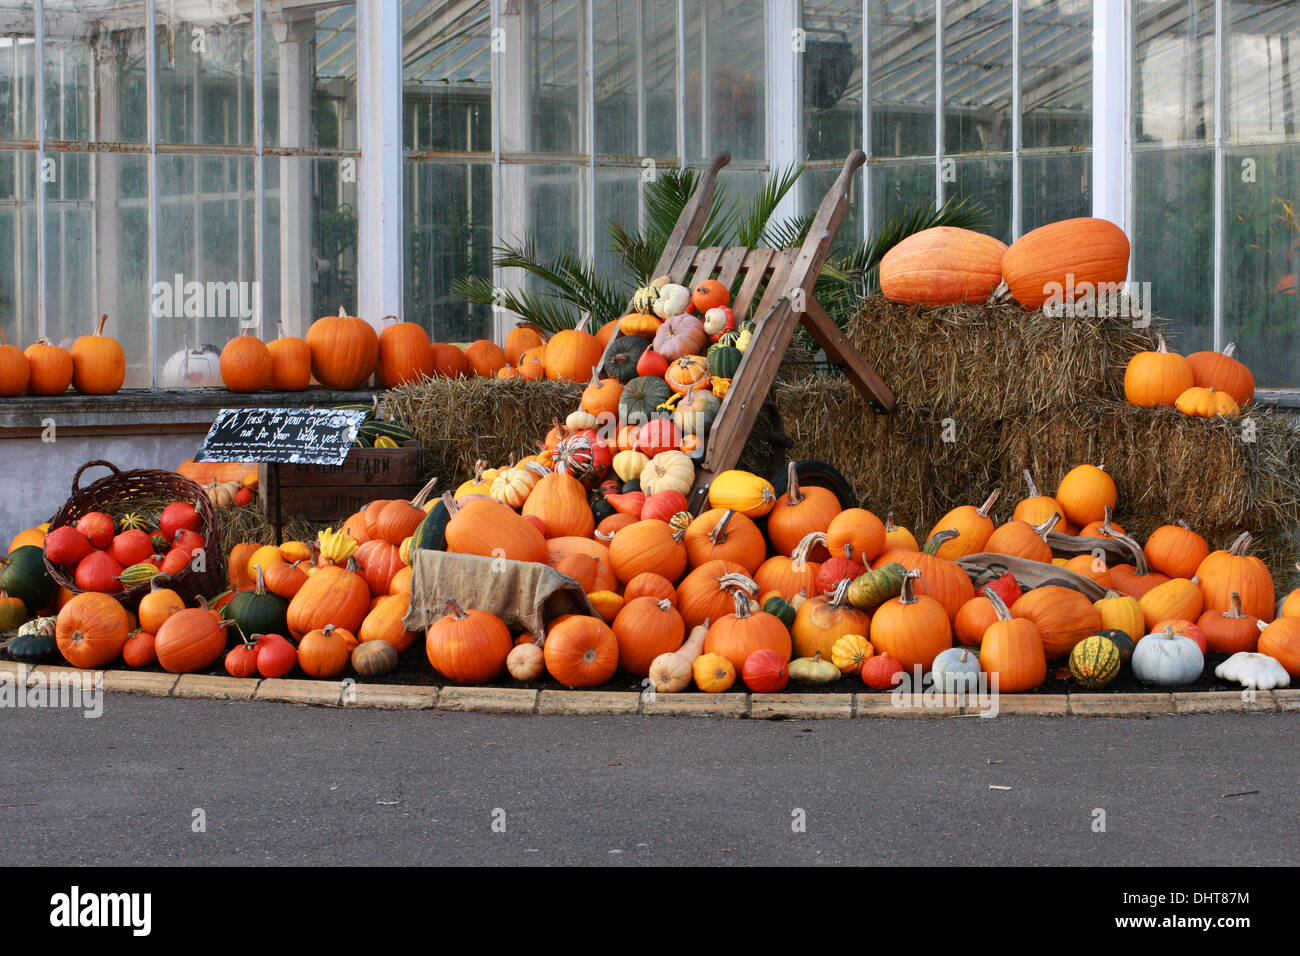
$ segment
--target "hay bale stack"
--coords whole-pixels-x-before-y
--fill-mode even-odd
[[[381,403],[381,410],[411,427],[422,450],[423,473],[426,478],[438,475],[440,488],[452,488],[473,474],[475,461],[484,460],[493,466],[536,452],[535,443],[543,440],[554,419],[561,421],[579,405],[583,384],[554,381],[531,382],[482,378],[456,379],[438,377],[388,390]]]
[[[908,307],[876,295],[868,297],[846,328],[851,341],[899,397],[900,403],[959,419],[999,419],[1007,415],[1035,415],[1070,405],[1081,396],[1123,401],[1123,369],[1135,353],[1155,347],[1157,335],[1168,323],[1155,317],[1146,328],[1135,328],[1123,302],[1099,317],[1050,318],[1011,303],[965,304],[939,308]]]

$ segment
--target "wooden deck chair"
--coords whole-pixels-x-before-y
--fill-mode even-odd
[[[820,204],[803,245],[797,248],[697,247],[713,202],[718,173],[731,159],[725,150],[716,154],[674,227],[654,273],[690,288],[712,277],[731,289],[740,277],[739,289],[731,305],[738,322],[751,314],[751,303],[761,287],[764,293],[752,313],[755,331],[708,435],[703,462],[696,461],[696,475],[689,503],[694,514],[707,509],[708,488],[716,474],[734,467],[749,436],[797,325],[801,322],[877,413],[891,412],[896,398],[813,296],[813,288],[847,211],[853,174],[865,161],[865,154],[857,149],[848,156],[839,175]]]

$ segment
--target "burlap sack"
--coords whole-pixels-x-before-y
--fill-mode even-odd
[[[978,595],[980,588],[1002,574],[1011,572],[1024,590],[1047,585],[1063,586],[1080,592],[1093,602],[1105,596],[1105,589],[1092,580],[1059,566],[996,553],[975,553],[956,562],[967,572]],[[1081,551],[1088,554],[1088,548]]]
[[[412,551],[411,602],[403,626],[409,631],[423,631],[447,613],[446,600],[453,597],[463,608],[488,611],[500,618],[513,630],[525,630],[536,636],[544,634],[546,623],[564,614],[598,615],[577,581],[544,564],[418,549]]]

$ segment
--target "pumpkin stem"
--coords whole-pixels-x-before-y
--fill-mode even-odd
[[[1246,554],[1253,539],[1252,535],[1248,532],[1242,532],[1229,548],[1229,553],[1235,556],[1242,556]]]
[[[109,317],[108,314],[102,314],[97,323],[93,334],[96,336],[102,336]]]
[[[255,594],[260,597],[266,594],[264,574],[262,565],[260,563],[254,566],[255,574]]]
[[[987,517],[990,510],[999,497],[1001,492],[1000,488],[995,488],[981,506],[977,510],[977,514],[982,518]]]
[[[1029,492],[1029,497],[1040,497],[1040,493],[1028,469],[1024,469],[1023,473]]]
[[[919,579],[921,575],[920,569],[912,569],[905,573],[902,585],[899,599],[901,604],[906,605],[911,605],[917,603],[917,601],[912,583],[914,579]]]
[[[1172,625],[1166,625],[1166,626],[1160,636],[1165,640],[1172,640],[1176,636]]]
[[[1230,599],[1230,610],[1223,612],[1223,617],[1237,620],[1247,617],[1242,611],[1242,601],[1239,593],[1233,592]]]
[[[434,476],[428,483],[424,485],[411,501],[412,506],[416,508],[422,508],[431,493],[438,480],[438,476]]]
[[[336,626],[332,624],[326,624],[321,630],[322,635],[326,637],[332,636],[336,629]]]
[[[1129,550],[1134,559],[1135,575],[1140,576],[1145,576],[1149,574],[1149,568],[1142,548],[1135,539],[1118,531],[1110,525],[1108,521],[1103,521],[1103,530],[1111,537],[1115,538]]]
[[[715,546],[720,545],[726,541],[727,537],[726,529],[736,512],[732,509],[726,509],[711,532],[709,536],[711,543]]]
[[[826,536],[825,532],[815,531],[806,535],[799,541],[791,555],[791,559],[799,562],[806,563],[808,553],[815,544],[826,544]]]
[[[892,511],[888,512],[884,527],[887,534],[897,531],[898,528],[894,521],[894,515]],[[1296,568],[1300,569],[1300,563],[1299,561]]]
[[[661,599],[657,605],[660,611],[666,612],[672,608],[671,602],[666,599]]]
[[[444,491],[441,497],[444,504],[448,512],[449,516],[455,516],[460,509],[452,496],[450,491]]]
[[[469,616],[455,598],[449,597],[445,599],[445,606],[448,608],[451,615],[457,621],[466,619]]]
[[[1046,541],[1048,535],[1055,527],[1059,523],[1061,515],[1057,512],[1053,512],[1044,522],[1036,526],[1032,526],[1037,533]]]
[[[981,588],[980,593],[988,598],[994,609],[996,615],[999,621],[1009,621],[1013,619],[1009,609],[1001,596],[988,584]]]
[[[347,315],[343,306],[340,306],[338,316],[340,318],[347,318]]]
[[[846,578],[837,584],[831,596],[829,604],[836,608],[841,608],[848,605],[847,594],[848,590],[852,583],[852,579]]]
[[[159,588],[159,583],[161,579],[171,580],[171,574],[160,572],[150,580],[150,594],[155,593]]]
[[[1226,357],[1232,358],[1236,350],[1236,342],[1230,342],[1223,350],[1222,354]]]
[[[738,619],[749,619],[752,615],[749,595],[742,589],[738,588],[733,592],[733,597],[735,609],[734,616]]]
[[[197,600],[202,610],[209,610],[208,602],[202,595],[198,595]]]
[[[1156,350],[1159,353],[1167,353],[1168,351],[1166,341],[1162,333],[1156,332],[1157,336],[1158,346]]]
[[[948,541],[959,537],[960,533],[957,529],[949,528],[935,532],[926,542],[923,548],[924,553],[928,555],[935,555],[942,545]]]
[[[792,460],[788,462],[787,471],[788,484],[786,498],[786,502],[789,507],[795,507],[804,500],[804,496],[800,493],[796,467],[796,462]]]

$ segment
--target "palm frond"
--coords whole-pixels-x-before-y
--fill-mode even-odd
[[[505,309],[518,315],[525,321],[533,323],[549,333],[575,327],[582,316],[578,309],[554,296],[525,289],[515,290],[500,288],[481,276],[465,276],[453,280],[451,288],[453,292],[470,302]]]
[[[797,163],[770,174],[754,196],[747,208],[736,210],[735,244],[747,247],[759,246],[765,237],[768,224],[782,200],[804,172],[804,164]]]
[[[500,246],[495,249],[494,264],[499,267],[520,269],[546,283],[551,289],[547,294],[551,297],[571,304],[580,312],[589,313],[596,323],[615,318],[623,313],[632,291],[626,282],[609,281],[599,275],[595,266],[570,252],[561,252],[548,261],[538,256],[534,242],[530,237],[520,247]]]
[[[803,245],[816,214],[815,209],[792,219],[768,223],[764,230],[763,244],[772,248],[796,248]]]

